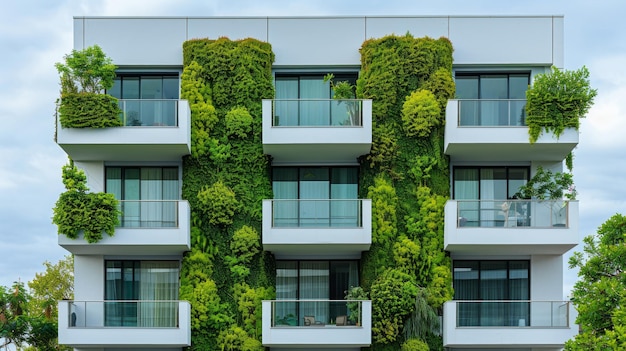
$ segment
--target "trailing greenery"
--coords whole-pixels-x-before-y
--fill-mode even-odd
[[[122,112],[118,105],[117,99],[107,94],[103,94],[106,89],[110,89],[113,85],[116,67],[99,46],[95,45],[81,50],[72,50],[71,54],[64,56],[65,63],[56,63],[55,66],[60,75],[61,87],[61,95],[58,110],[61,126],[65,128],[100,128],[122,126],[122,121],[119,117]]]
[[[114,236],[115,228],[119,223],[119,217],[121,213],[118,208],[118,203],[113,194],[103,193],[89,193],[84,172],[76,167],[71,159],[68,164],[63,167],[62,172],[63,182],[67,190],[61,194],[53,209],[53,223],[57,225],[59,234],[63,234],[72,239],[78,238],[79,234],[83,232],[85,240],[89,243],[95,243],[101,240],[103,233]]]
[[[181,97],[189,101],[192,113],[192,155],[184,159],[183,178],[183,197],[190,201],[192,222],[191,234],[192,251],[184,256],[181,277],[181,299],[190,300],[192,308],[192,350],[261,350],[261,300],[275,298],[275,269],[272,255],[261,250],[262,200],[272,198],[268,156],[263,154],[261,136],[262,117],[261,100],[274,98],[273,78],[271,68],[274,58],[270,45],[253,39],[235,41],[222,37],[218,40],[196,39],[185,42],[183,46],[184,68],[181,80]]]
[[[536,75],[533,84],[526,92],[526,121],[529,128],[530,143],[536,142],[542,131],[551,132],[558,138],[566,128],[574,128],[578,130],[581,118],[585,117],[593,103],[597,90],[591,88],[589,80],[589,71],[585,66],[574,71],[563,70],[553,67],[550,73]]]
[[[455,86],[452,77],[452,46],[448,39],[415,38],[408,34],[404,36],[389,36],[365,41],[360,49],[362,69],[357,84],[357,97],[373,100],[373,143],[371,153],[363,157],[360,178],[361,197],[372,199],[372,243],[370,251],[363,253],[361,285],[372,298],[373,350],[442,350],[442,338],[436,334],[437,316],[444,302],[452,298],[451,262],[443,249],[444,206],[449,194],[448,158],[443,154],[443,130],[447,100],[454,96]]]

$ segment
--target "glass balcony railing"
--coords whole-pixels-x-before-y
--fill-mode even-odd
[[[178,209],[179,200],[119,200],[119,207],[122,213],[120,217],[120,227],[127,228],[177,228],[179,224],[178,221],[179,216]]]
[[[458,227],[496,227],[529,228],[569,227],[569,202],[562,200],[457,200],[457,209]]]
[[[362,227],[362,200],[358,199],[274,199],[272,202],[272,227],[298,227],[337,228],[358,228]]]
[[[273,106],[272,127],[291,127],[295,126],[304,127],[359,127],[363,125],[362,120],[363,101],[356,99],[347,100],[331,99],[277,99],[273,101]]]
[[[362,309],[363,300],[275,300],[271,302],[271,327],[306,327],[343,326],[362,326],[363,308]]]
[[[537,301],[515,300],[497,301],[493,300],[467,301],[455,300],[456,306],[456,327],[537,327],[542,328],[565,327],[569,327],[570,301]]]
[[[119,105],[122,112],[121,117],[124,126],[178,126],[178,100],[172,99],[119,99]]]
[[[133,300],[108,300],[104,301],[69,301],[68,318],[70,328],[87,328],[120,327],[163,328],[177,328],[179,325],[179,306],[180,302],[171,300],[163,301]]]
[[[458,101],[458,126],[462,127],[469,126],[480,126],[484,127],[491,126],[496,127],[509,126],[526,126],[526,113],[525,111],[526,99],[462,99]]]

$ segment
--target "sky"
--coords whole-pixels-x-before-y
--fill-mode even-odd
[[[60,193],[64,190],[61,180],[61,166],[67,162],[66,154],[53,142],[55,101],[59,94],[58,74],[53,66],[72,50],[73,16],[321,16],[344,15],[564,15],[565,58],[564,69],[577,69],[584,65],[590,70],[592,86],[599,91],[595,104],[580,125],[580,144],[574,152],[574,178],[580,202],[580,237],[593,234],[602,223],[616,213],[626,214],[626,185],[623,178],[626,173],[626,117],[626,22],[623,17],[626,12],[626,0],[536,0],[518,1],[494,0],[413,0],[407,1],[383,0],[226,0],[4,0],[0,15],[0,167],[0,286],[10,286],[15,281],[27,282],[44,269],[43,261],[56,262],[68,253],[57,245],[56,227],[51,223],[52,209]],[[565,262],[564,286],[566,299],[576,279],[576,272],[568,270]]]

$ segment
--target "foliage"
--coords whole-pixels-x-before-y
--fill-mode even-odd
[[[535,174],[525,185],[521,186],[515,196],[519,198],[526,199],[534,198],[541,200],[556,200],[564,198],[571,200],[576,200],[576,192],[573,183],[573,177],[571,173],[558,172],[554,173],[550,170],[545,170],[540,165],[537,169]]]
[[[597,90],[591,88],[589,78],[589,71],[585,66],[574,71],[563,70],[553,67],[550,73],[537,75],[532,85],[526,92],[526,111],[527,115],[526,120],[529,129],[530,143],[536,142],[543,129],[547,132],[553,132],[556,137],[560,136],[566,128],[574,128],[578,131],[580,118],[585,117],[592,105],[597,94]]]
[[[82,93],[66,93],[62,94],[58,110],[60,122],[63,128],[102,128],[122,126],[122,121],[119,116],[122,112],[118,104],[118,100],[110,95],[94,93],[80,92]]]
[[[383,272],[371,286],[372,310],[372,335],[375,342],[384,344],[396,341],[403,326],[404,320],[413,306],[413,303],[418,293],[418,289],[413,279],[408,274],[404,273],[397,269],[388,269]]]
[[[194,350],[255,350],[261,347],[261,300],[274,298],[274,260],[272,255],[261,250],[262,200],[273,197],[269,175],[269,159],[263,152],[261,137],[262,115],[261,100],[274,98],[273,77],[271,69],[274,58],[270,45],[254,39],[232,41],[226,38],[214,40],[204,39],[189,40],[183,44],[184,69],[181,79],[181,97],[189,101],[192,115],[192,155],[183,159],[183,196],[191,205],[192,227],[191,231],[192,251],[184,256],[181,274],[181,296],[197,297],[195,291],[203,284],[211,286],[211,293],[202,297],[202,311],[192,314],[192,337]],[[217,321],[201,320],[211,313],[217,313]]]
[[[74,261],[73,256],[68,255],[54,265],[48,261],[44,262],[45,272],[36,274],[34,279],[28,282],[28,286],[32,294],[32,299],[29,307],[31,310],[36,309],[44,314],[48,318],[52,320],[56,320],[58,316],[57,305],[57,301],[62,300],[69,300],[73,299],[74,274]]]
[[[227,113],[225,117],[226,133],[229,136],[244,138],[252,131],[253,122],[253,118],[245,107],[237,107],[232,109]]]
[[[366,157],[366,159],[369,163],[370,168],[379,167],[381,171],[386,171],[391,175],[398,152],[398,147],[396,134],[393,128],[387,124],[381,124],[373,127],[372,136],[372,147],[370,152]]]
[[[626,316],[621,308],[626,301],[626,216],[615,214],[598,228],[597,234],[585,237],[583,252],[575,252],[569,260],[569,268],[579,268],[579,280],[575,283],[572,295],[572,300],[578,311],[578,316],[576,322],[581,326],[581,332],[573,339],[568,341],[565,346],[565,350],[615,350],[624,348],[626,340]]]
[[[219,181],[210,186],[205,186],[202,190],[198,192],[197,197],[199,201],[200,209],[209,219],[209,222],[214,225],[229,225],[233,223],[233,217],[239,206],[235,193],[221,181]]]
[[[428,344],[416,338],[411,338],[413,339],[408,339],[402,344],[401,349],[400,351],[429,351],[430,349],[428,346]]]
[[[75,92],[100,93],[112,87],[115,76],[116,67],[97,44],[81,50],[74,50],[69,54],[64,56],[65,63],[56,63],[55,66],[61,77],[61,82],[62,92]]]
[[[402,118],[404,130],[408,136],[427,137],[435,128],[443,123],[441,116],[441,109],[437,100],[434,94],[428,90],[417,90],[407,97],[403,105],[402,112]]]
[[[121,213],[118,208],[118,202],[112,194],[104,193],[87,193],[86,178],[83,171],[78,169],[71,160],[68,164],[63,167],[63,182],[67,190],[61,194],[53,209],[53,223],[57,225],[59,234],[63,234],[72,239],[76,239],[82,231],[87,243],[95,243],[102,239],[103,232],[110,236],[114,236],[115,228],[119,223],[119,217]]]
[[[440,325],[439,318],[435,309],[429,304],[428,293],[426,289],[420,288],[415,299],[414,309],[404,325],[403,333],[406,340],[426,340],[429,334],[433,335],[438,333]]]
[[[374,182],[374,185],[369,187],[368,196],[372,201],[372,243],[383,244],[390,241],[397,234],[396,222],[397,224],[396,209],[398,203],[398,199],[395,190],[387,180],[382,177],[377,177]]]
[[[368,294],[362,287],[358,286],[351,286],[345,293],[345,299],[350,301],[346,303],[348,311],[348,319],[354,323],[358,322],[361,317],[359,313],[360,309],[359,306],[360,302],[356,300],[368,300],[369,298]]]
[[[8,346],[12,344],[19,349],[22,345],[27,344],[34,346],[39,350],[57,350],[57,345],[56,341],[57,335],[57,328],[56,321],[42,313],[31,312],[29,306],[31,297],[26,290],[23,283],[19,282],[15,282],[11,288],[0,286],[0,342],[1,340],[0,348],[8,349]]]
[[[218,337],[218,345],[220,350],[227,351],[263,351],[264,349],[260,341],[249,336],[241,327],[233,325],[229,328],[221,332]]]

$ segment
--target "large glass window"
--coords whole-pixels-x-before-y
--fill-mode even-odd
[[[287,126],[320,126],[337,125],[352,122],[346,120],[348,116],[345,104],[339,104],[331,102],[333,94],[329,81],[324,81],[324,75],[283,75],[277,74],[275,81],[276,98],[275,111],[276,120],[274,125]],[[337,74],[334,81],[347,81],[354,85],[356,81],[356,74]]]
[[[170,327],[177,326],[179,261],[145,261],[111,260],[105,262],[105,300],[110,301],[105,303],[105,326]]]
[[[357,199],[358,193],[358,169],[354,167],[274,167],[272,179],[274,198],[274,226],[313,227],[323,227],[358,226],[360,222],[360,203]]]
[[[179,194],[178,167],[107,167],[105,176],[106,182],[106,192],[114,194],[117,200],[121,200],[121,209],[123,213],[120,224],[124,227],[175,227],[177,223],[177,202]]]
[[[113,87],[106,92],[120,100],[120,106],[124,113],[124,119],[127,125],[136,126],[163,125],[172,126],[177,125],[176,116],[177,101],[179,98],[179,80],[178,75],[118,74],[114,81]]]
[[[525,125],[525,94],[530,81],[530,73],[491,73],[487,74],[469,73],[456,73],[456,97],[460,100],[459,122],[461,126],[520,126]]]
[[[463,220],[463,226],[503,226],[508,219],[508,212],[503,210],[503,204],[510,207],[511,203],[502,200],[513,199],[520,186],[526,184],[529,178],[530,167],[509,167],[505,166],[483,167],[463,167],[454,167],[453,174],[453,198],[459,201],[459,215]],[[528,219],[528,208],[528,202],[523,203],[515,203],[515,210]]]
[[[529,270],[530,262],[525,260],[515,261],[487,260],[483,261],[473,260],[454,260],[453,265],[453,284],[455,293],[454,300],[462,300],[457,303],[458,309],[458,326],[527,326],[530,322],[529,316],[530,310],[529,301],[530,297]],[[499,300],[496,302],[489,302],[489,300]],[[522,302],[514,302],[517,300],[525,300]]]
[[[347,304],[340,302],[332,302],[326,300],[343,300],[348,289],[359,284],[358,273],[358,261],[276,261],[276,300],[293,300],[276,304],[276,319],[288,325],[303,325],[303,316],[314,316],[315,320],[326,324],[340,315],[348,315]],[[295,301],[295,300],[315,300],[313,301]]]

